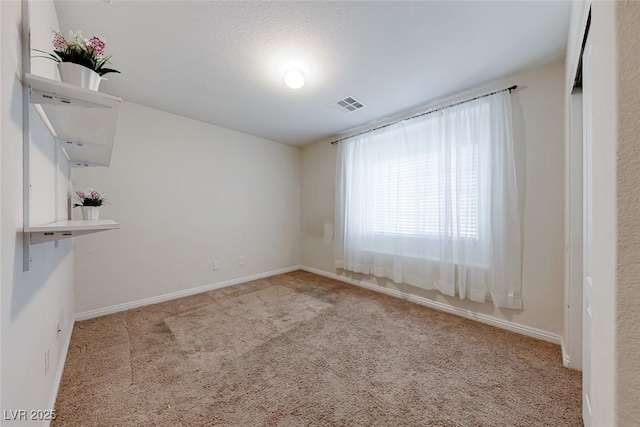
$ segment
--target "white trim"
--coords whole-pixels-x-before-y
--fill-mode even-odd
[[[294,266],[248,276],[245,276],[211,284],[175,292],[152,297],[93,310],[83,312],[75,315],[75,321],[80,321],[88,319],[144,306],[184,297],[204,292],[264,278],[300,270],[302,266]]]
[[[561,345],[562,341],[562,337],[556,334],[528,326],[505,320],[477,313],[470,310],[454,307],[450,305],[396,290],[387,288],[373,284],[317,269],[305,266],[300,266],[301,270],[337,280],[406,300],[435,309],[453,314],[503,329],[556,344]]]
[[[565,339],[563,337],[561,340],[561,346],[563,362],[563,366],[568,368],[572,368],[570,355],[567,350],[565,343]]]
[[[220,282],[139,300],[75,314],[74,320],[79,321],[166,301],[251,281],[299,270],[305,271],[389,295],[442,311],[446,312],[500,328],[556,344],[562,345],[562,337],[556,334],[528,326],[474,312],[470,310],[454,307],[450,305],[407,293],[358,280],[306,266],[299,265],[248,276],[241,277]],[[563,360],[569,360],[568,356],[565,358],[563,350]]]
[[[75,322],[73,318],[71,321],[65,330],[68,331],[65,341],[64,345],[64,349],[61,356],[58,361],[58,363],[49,401],[48,408],[50,410],[55,410],[55,405],[59,391],[66,361]],[[47,427],[50,425],[51,421],[50,419],[43,424]]]
[[[569,360],[573,359],[575,363],[574,369],[581,370],[582,360],[584,266],[583,240],[584,230],[583,219],[584,215],[583,196],[584,191],[583,176],[583,102],[582,90],[572,92],[569,96],[570,108],[569,114],[570,128],[569,147],[566,167],[569,175],[566,190],[568,219],[565,223],[566,234],[565,277],[565,298],[564,311],[566,326],[564,333],[566,339],[564,353]]]

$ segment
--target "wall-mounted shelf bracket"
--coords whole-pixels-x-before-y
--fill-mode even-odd
[[[25,84],[28,88],[29,102],[34,105],[43,121],[53,136],[57,139],[67,158],[73,166],[109,166],[115,137],[118,110],[122,99],[101,92],[85,89],[69,84],[27,73],[25,77]]]

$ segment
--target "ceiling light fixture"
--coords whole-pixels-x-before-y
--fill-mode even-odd
[[[284,82],[289,88],[294,89],[298,89],[302,87],[305,83],[305,78],[303,73],[299,70],[294,69],[286,72],[284,78]]]

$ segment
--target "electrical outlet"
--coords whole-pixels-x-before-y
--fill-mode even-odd
[[[245,258],[244,256],[240,256],[238,259],[238,262],[239,266],[244,266],[245,262]]]
[[[213,270],[219,270],[220,268],[220,261],[218,260],[214,260],[213,263]]]
[[[49,369],[50,366],[49,361],[49,349],[47,349],[45,353],[45,377],[48,373]]]

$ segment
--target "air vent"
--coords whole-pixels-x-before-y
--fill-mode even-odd
[[[347,96],[330,104],[330,106],[339,111],[343,113],[351,113],[357,110],[364,108],[366,106],[360,101],[352,96]]]

